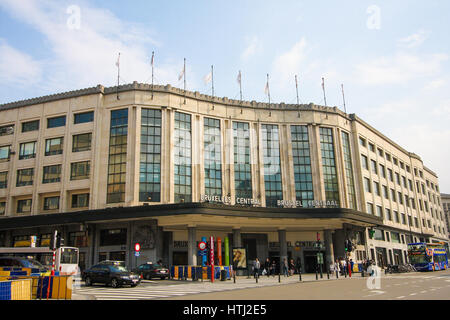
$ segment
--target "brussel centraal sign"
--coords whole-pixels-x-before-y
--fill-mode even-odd
[[[337,201],[333,200],[307,200],[306,203],[306,207],[311,208],[317,207],[321,208],[326,207],[331,207],[335,208],[339,206]],[[224,203],[222,204],[232,205],[232,197],[228,196],[201,195],[201,202]],[[298,208],[304,207],[303,206],[304,201],[300,201],[298,200],[294,201],[290,200],[277,200],[277,207]],[[246,205],[261,206],[261,202],[259,199],[235,197],[235,204],[240,205]]]

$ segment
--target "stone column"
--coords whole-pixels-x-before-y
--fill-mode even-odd
[[[284,258],[285,259],[289,258],[288,257],[287,250],[286,231],[287,230],[278,230],[278,236],[280,248],[280,272],[282,272]]]
[[[196,227],[188,227],[188,265],[193,266],[197,265],[196,238]]]
[[[329,265],[335,260],[334,255],[334,251],[332,237],[332,230],[324,230],[324,238],[325,244],[326,256],[325,267],[329,269]]]
[[[345,256],[345,236],[343,228],[338,230],[335,230],[334,237],[333,246],[334,244],[334,251],[335,255],[337,258],[340,257],[344,258]]]
[[[233,247],[237,248],[242,247],[242,245],[241,234],[240,229],[233,229]]]

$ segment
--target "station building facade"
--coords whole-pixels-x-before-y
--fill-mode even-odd
[[[153,86],[135,82],[128,85],[106,88],[102,86],[0,105],[0,246],[29,246],[31,236],[37,236],[39,246],[46,246],[54,229],[62,232],[68,245],[80,247],[80,267],[86,268],[102,260],[124,260],[130,268],[147,261],[163,260],[168,265],[200,265],[197,245],[202,237],[229,240],[230,248],[247,248],[247,259],[300,259],[304,272],[314,272],[319,241],[327,263],[345,255],[344,240],[353,241],[354,249],[348,256],[355,262],[373,258],[380,266],[405,262],[407,258],[407,243],[418,241],[448,241],[437,175],[425,166],[419,156],[404,149],[354,114],[346,114],[334,106],[270,104],[213,97],[168,86]],[[141,255],[135,258],[133,247],[138,242],[141,246]]]

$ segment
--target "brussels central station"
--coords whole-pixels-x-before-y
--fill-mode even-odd
[[[448,242],[437,175],[423,164],[421,157],[404,149],[354,114],[347,114],[337,108],[308,104],[271,104],[214,97],[167,86],[134,83],[115,87],[95,87],[0,105],[0,247],[30,247],[30,237],[36,236],[38,246],[47,246],[55,229],[64,235],[65,245],[79,247],[81,270],[103,260],[123,260],[130,269],[145,262],[162,260],[165,265],[202,265],[198,245],[202,238],[217,240],[215,247],[230,257],[232,248],[246,248],[246,260],[292,259],[301,261],[304,272],[315,272],[317,251],[323,252],[326,266],[337,258],[347,256],[355,262],[372,259],[380,266],[407,262],[407,243],[422,241],[433,242]],[[354,244],[350,253],[345,250],[346,239]],[[134,254],[135,242],[141,245],[140,256]]]

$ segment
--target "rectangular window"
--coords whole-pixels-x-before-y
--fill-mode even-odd
[[[30,213],[31,211],[32,203],[32,199],[27,199],[23,200],[18,200],[17,203],[17,213]]]
[[[184,202],[192,202],[192,185],[191,181],[192,175],[192,146],[191,123],[191,115],[179,112],[175,112],[175,121],[174,144],[174,197],[175,203]]]
[[[14,124],[10,125],[2,126],[0,128],[0,136],[10,135],[14,134]]]
[[[408,182],[410,191],[413,191],[413,184],[411,179],[408,179]]]
[[[308,207],[311,200],[314,200],[314,195],[312,178],[311,159],[309,139],[308,128],[307,126],[291,126],[291,140],[293,156],[296,199],[297,201],[301,201],[303,207]]]
[[[369,170],[368,169],[368,161],[367,156],[366,156],[362,154],[361,155],[361,161],[363,169]]]
[[[277,125],[273,125],[263,124],[261,128],[262,132],[263,153],[264,159],[264,175],[265,187],[266,207],[277,207],[278,201],[283,199],[282,188],[282,181],[280,161],[280,157],[279,134]]]
[[[89,179],[90,175],[90,161],[83,161],[85,162],[81,162],[71,163],[71,180],[78,180]]]
[[[251,155],[250,136],[250,127],[248,123],[242,122],[233,122],[234,157],[234,172],[235,194],[237,198],[253,199],[252,182],[251,163],[250,159]],[[295,170],[295,157],[294,159],[294,172]]]
[[[417,217],[414,217],[415,225],[416,228],[419,228],[419,222]]]
[[[376,216],[381,217],[383,217],[383,208],[381,206],[377,206],[376,209]]]
[[[84,133],[86,134],[73,135],[72,152],[80,152],[87,151],[91,150],[91,147],[92,133]]]
[[[5,215],[6,207],[6,202],[2,201],[1,203],[0,201],[0,216],[1,216]]]
[[[94,118],[94,111],[89,111],[91,112],[78,113],[74,115],[74,124],[79,124],[84,123],[93,122]]]
[[[108,169],[107,201],[107,203],[119,203],[125,201],[126,171],[127,158],[128,118],[128,109],[123,109],[119,110],[115,110],[111,111],[110,132],[109,150]]]
[[[56,197],[48,197],[44,198],[44,210],[55,210],[59,209],[59,203],[60,197],[58,196],[54,196]]]
[[[86,194],[73,194],[72,197],[72,208],[82,208],[89,207],[89,193],[84,193]]]
[[[377,165],[376,161],[372,160],[371,161],[371,169],[373,174],[378,174],[377,169]]]
[[[378,229],[374,229],[375,233],[374,231],[374,240],[384,241],[385,240],[384,236],[384,232],[382,230]]]
[[[383,184],[383,195],[385,199],[389,199],[389,194],[387,186],[384,186]]]
[[[206,195],[222,197],[222,162],[220,120],[204,117],[204,158],[205,192]]]
[[[61,172],[61,165],[55,165],[51,166],[45,166],[43,172],[43,184],[50,183],[60,182]]]
[[[400,219],[399,221],[399,213],[396,211],[394,211],[394,221],[397,223],[399,223]]]
[[[115,246],[126,245],[127,243],[127,231],[126,227],[121,229],[113,229],[101,230],[100,233],[100,246]]]
[[[385,211],[386,217],[387,220],[392,221],[392,217],[390,209],[387,209],[386,207]]]
[[[380,174],[382,178],[386,178],[386,173],[384,165],[380,164],[379,167],[380,165]]]
[[[377,151],[378,149],[378,153],[380,157],[384,157],[384,153],[382,149],[378,148]]]
[[[401,185],[400,176],[396,171],[395,175],[396,179],[396,183],[400,186]]]
[[[381,196],[379,185],[379,183],[374,181],[373,184],[374,182],[374,189],[375,193],[377,196]]]
[[[374,144],[370,143],[369,144],[369,150],[373,152],[375,152],[375,148]]]
[[[30,142],[26,143],[21,143],[20,146],[19,156],[19,160],[35,158],[36,156],[36,142]]]
[[[404,176],[400,177],[402,178],[403,187],[406,188],[407,188],[406,178]]]
[[[361,146],[366,147],[366,140],[364,138],[360,137],[359,138],[359,142]]]
[[[33,185],[34,169],[35,168],[30,168],[28,169],[23,169],[17,170],[17,181],[16,186],[19,187]]]
[[[385,153],[386,159],[386,160],[391,161],[391,155],[387,153]]]
[[[374,204],[370,203],[365,204],[367,205],[367,212],[368,214],[372,214],[374,213],[373,210],[373,205]]]
[[[161,110],[147,109],[141,109],[141,125],[140,168],[140,180],[139,201],[144,202],[161,202],[161,133],[162,115]]]
[[[400,243],[400,234],[395,232],[391,232],[391,239],[393,243]]]
[[[391,189],[391,197],[392,201],[396,202],[397,201],[396,198],[396,194],[394,189]]]
[[[58,155],[63,153],[63,146],[64,140],[63,136],[58,138],[46,139],[45,156]]]
[[[366,178],[364,178],[364,183],[365,191],[370,193],[371,191],[371,184],[370,179]]]
[[[10,150],[11,146],[4,146],[0,147],[0,162],[10,161]]]
[[[336,168],[335,155],[333,133],[332,128],[319,127],[320,137],[320,141],[322,160],[322,165],[325,191],[326,201],[335,201],[338,206],[340,201],[339,196],[339,190],[337,174]]]
[[[398,199],[399,203],[403,205],[403,196],[401,192],[398,192]]]
[[[388,177],[391,182],[394,182],[393,176],[393,172],[392,169],[388,169]]]
[[[353,174],[353,170],[351,156],[350,141],[349,134],[345,132],[342,132],[342,140],[344,160],[344,165],[347,183],[347,189],[349,201],[349,207],[353,209],[357,209],[356,204],[356,194]]]
[[[25,132],[35,131],[39,130],[39,120],[35,120],[35,121],[26,122],[22,123],[22,130],[23,134]]]
[[[403,212],[401,215],[401,223],[406,225],[406,216]]]
[[[66,116],[58,116],[60,117],[48,118],[47,121],[47,128],[50,128],[61,127],[66,125]]]
[[[7,184],[8,172],[0,172],[0,189],[5,189],[7,188]]]

